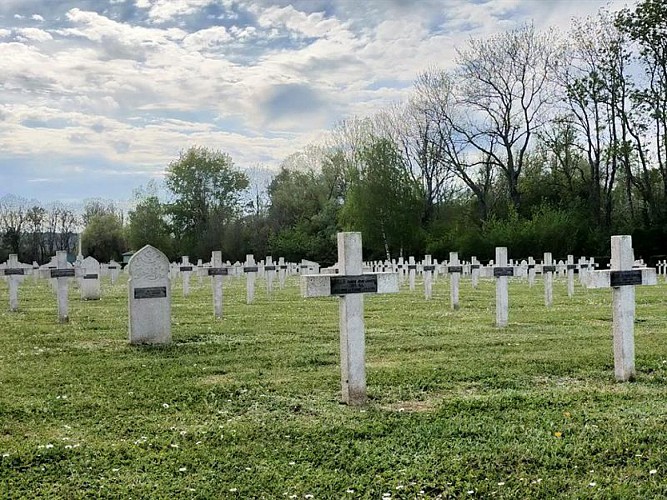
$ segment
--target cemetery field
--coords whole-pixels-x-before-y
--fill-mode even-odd
[[[553,309],[545,309],[541,280],[531,289],[525,281],[510,282],[509,327],[495,328],[495,280],[480,280],[480,287],[473,291],[468,277],[461,280],[460,311],[450,311],[448,280],[435,282],[433,300],[426,301],[419,280],[416,291],[365,297],[368,404],[360,408],[340,405],[338,298],[301,299],[296,277],[269,299],[262,280],[258,280],[255,304],[245,305],[245,280],[225,279],[224,320],[214,320],[210,283],[191,279],[191,296],[183,298],[178,280],[173,287],[172,326],[173,343],[165,347],[136,347],[128,345],[127,288],[125,276],[112,286],[106,277],[100,301],[82,302],[74,285],[70,289],[70,323],[58,324],[55,297],[46,281],[27,278],[20,288],[20,313],[7,313],[7,283],[0,284],[0,498],[428,498],[469,497],[520,498],[654,498],[667,496],[667,284],[637,288],[636,345],[637,380],[623,384],[614,381],[611,329],[611,291],[578,288],[569,300],[564,279],[555,280]]]

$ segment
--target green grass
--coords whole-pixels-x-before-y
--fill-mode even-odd
[[[510,285],[510,326],[502,330],[494,327],[494,282],[482,281],[476,291],[463,279],[460,311],[450,311],[448,284],[443,278],[435,285],[433,301],[424,301],[422,290],[365,298],[369,404],[360,409],[339,405],[338,310],[336,298],[301,299],[295,279],[269,299],[260,281],[255,305],[245,305],[245,281],[225,281],[225,319],[214,320],[210,286],[194,283],[191,297],[184,299],[177,283],[173,295],[173,344],[167,347],[134,347],[127,344],[127,284],[103,282],[103,300],[83,303],[72,286],[69,324],[57,324],[55,297],[47,283],[28,278],[20,290],[21,312],[0,312],[0,498],[305,498],[383,498],[489,497],[500,498],[667,498],[667,392],[666,285],[637,288],[636,344],[638,377],[633,383],[619,384],[614,381],[611,336],[611,291],[577,288],[574,299],[568,299],[564,281],[556,281],[553,309],[545,309],[541,282],[531,289],[524,281]],[[0,283],[1,308],[7,310],[7,284]]]

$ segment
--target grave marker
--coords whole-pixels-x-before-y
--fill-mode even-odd
[[[471,256],[471,263],[470,267],[471,271],[471,275],[472,287],[476,289],[478,287],[478,283],[480,274],[480,264],[476,257],[477,256]]]
[[[493,273],[496,280],[496,325],[499,327],[506,327],[508,323],[509,304],[508,293],[508,278],[514,275],[514,268],[507,266],[507,247],[496,247],[495,258],[496,265],[493,268]]]
[[[414,257],[410,255],[407,267],[408,271],[409,281],[409,287],[410,291],[414,291],[415,289],[416,270],[417,268]]]
[[[131,344],[164,344],[171,342],[171,290],[169,277],[170,267],[169,260],[161,251],[154,247],[146,245],[131,257],[128,264],[129,277],[128,286],[129,316],[129,340]]]
[[[587,288],[612,288],[614,365],[615,369],[615,376],[618,381],[627,381],[633,379],[636,373],[635,368],[634,330],[635,312],[635,285],[657,285],[657,277],[655,269],[644,268],[640,269],[633,269],[634,254],[632,246],[632,238],[628,235],[611,236],[611,270],[591,271],[587,273],[586,284]]]
[[[392,273],[362,274],[362,242],[361,233],[355,232],[338,233],[338,264],[340,274],[305,275],[301,277],[301,288],[303,297],[318,297],[336,295],[340,296],[339,310],[340,318],[340,347],[342,398],[345,403],[352,405],[360,405],[366,401],[365,345],[363,293],[395,293],[399,291],[398,274]]]
[[[67,261],[67,252],[63,251],[57,251],[55,259],[56,261],[56,268],[50,268],[50,276],[56,283],[58,311],[59,322],[64,323],[69,321],[68,312],[68,303],[69,279],[76,277],[75,270]]]
[[[208,270],[208,275],[212,277],[213,296],[214,308],[214,314],[215,318],[219,319],[223,317],[223,276],[228,276],[228,268],[223,267],[222,260],[221,251],[212,251],[211,266]]]
[[[193,265],[189,261],[189,256],[182,256],[181,263],[178,269],[182,277],[183,295],[184,297],[188,297],[190,292],[190,277],[194,269]]]
[[[100,275],[101,265],[93,256],[87,256],[82,262],[80,267],[82,274],[80,282],[81,290],[81,300],[99,300],[101,296]]]
[[[18,254],[10,254],[8,260],[6,268],[0,270],[0,274],[5,276],[8,280],[9,290],[9,309],[12,313],[18,311],[19,305],[18,292],[20,283],[24,280],[25,274],[25,269],[18,260]]]
[[[552,253],[544,253],[544,257],[543,261],[542,272],[544,283],[544,290],[545,306],[550,309],[553,305],[553,276],[556,269],[553,263]]]
[[[449,256],[449,260],[447,268],[450,279],[450,298],[451,308],[455,310],[459,310],[459,296],[460,278],[463,270],[459,260],[458,253],[456,252],[450,252]]]
[[[259,269],[255,262],[253,254],[248,254],[242,271],[246,274],[247,296],[247,304],[252,304],[254,300],[255,284],[256,275]]]
[[[424,284],[425,296],[426,300],[430,300],[432,297],[433,274],[435,267],[432,263],[432,255],[425,255],[424,263],[423,267],[424,279]]]
[[[265,272],[267,288],[267,292],[270,296],[273,290],[273,283],[275,279],[276,273],[276,265],[273,263],[272,256],[266,256],[265,259],[264,272]]]

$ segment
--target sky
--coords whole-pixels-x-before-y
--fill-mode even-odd
[[[319,140],[342,119],[371,115],[407,97],[417,74],[431,66],[454,68],[457,50],[471,38],[484,37],[531,22],[539,29],[554,27],[566,33],[573,18],[594,15],[602,6],[614,10],[627,4],[622,0],[111,0],[0,0],[0,197],[8,193],[47,203],[57,200],[73,204],[89,198],[130,200],[134,189],[163,176],[166,166],[192,145],[203,146],[230,154],[238,168],[258,171],[258,167],[276,171],[284,158]]]

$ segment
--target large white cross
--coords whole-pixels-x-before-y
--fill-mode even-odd
[[[212,251],[211,266],[207,271],[208,275],[212,277],[213,296],[214,308],[214,316],[219,319],[223,317],[223,276],[228,276],[230,270],[226,267],[223,267],[222,262],[222,255],[221,251]]]
[[[450,303],[453,310],[459,310],[459,293],[460,279],[463,269],[459,261],[458,252],[450,252],[448,265],[447,267],[447,271],[450,277]]]
[[[635,374],[634,322],[635,312],[635,285],[657,285],[657,277],[655,269],[649,268],[633,269],[634,255],[631,236],[627,235],[611,236],[611,270],[591,271],[586,273],[586,287],[591,288],[612,288],[614,361],[615,369],[615,376],[618,381],[627,381],[633,379]]]
[[[338,258],[339,274],[302,275],[301,280],[302,296],[307,297],[339,296],[341,380],[342,386],[342,398],[345,403],[352,405],[359,405],[366,402],[365,343],[363,293],[394,293],[399,292],[398,273],[373,273],[363,274],[362,247],[361,233],[355,232],[338,233]]]

